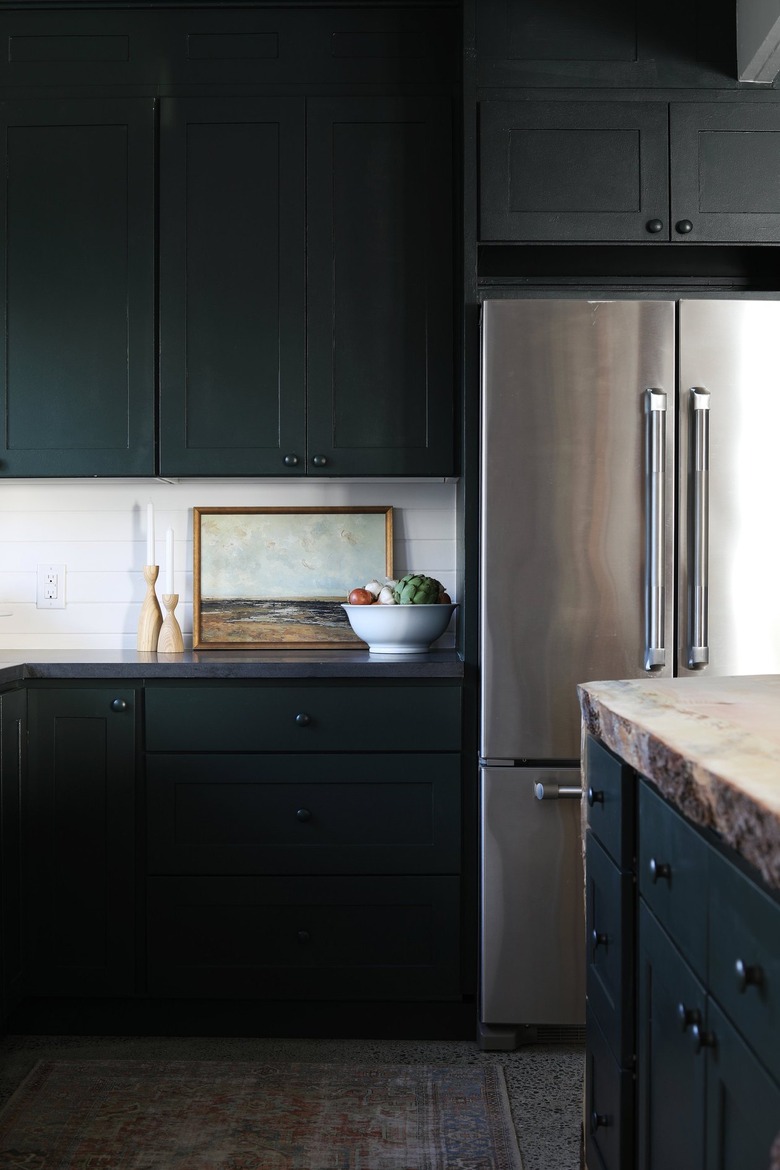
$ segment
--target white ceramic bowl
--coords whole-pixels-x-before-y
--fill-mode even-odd
[[[388,605],[376,603],[368,605],[353,605],[342,603],[353,630],[359,638],[366,642],[371,653],[394,654],[412,654],[428,652],[431,644],[445,632],[457,603],[408,605]]]

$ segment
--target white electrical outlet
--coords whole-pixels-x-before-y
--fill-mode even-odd
[[[62,564],[55,564],[47,563],[38,565],[37,574],[37,607],[50,609],[59,608],[65,608],[65,580],[66,566]]]

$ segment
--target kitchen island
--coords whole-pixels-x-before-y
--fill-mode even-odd
[[[780,677],[755,676],[591,682],[580,686],[586,826],[587,986],[587,1154],[589,1169],[684,1167],[765,1168],[777,1165],[780,1106]]]

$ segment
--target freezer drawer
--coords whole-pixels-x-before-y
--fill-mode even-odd
[[[578,768],[529,768],[483,766],[480,785],[481,956],[480,1021],[490,1025],[583,1025],[585,1012],[585,923],[580,798],[537,799],[534,788],[539,784],[578,788],[581,780]]]

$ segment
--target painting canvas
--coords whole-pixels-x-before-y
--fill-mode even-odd
[[[392,577],[392,509],[389,505],[364,507],[254,508],[194,508],[193,513],[194,563],[193,647],[197,649],[318,648],[358,647],[363,645],[351,629],[342,606],[352,588],[364,585],[373,578]]]

